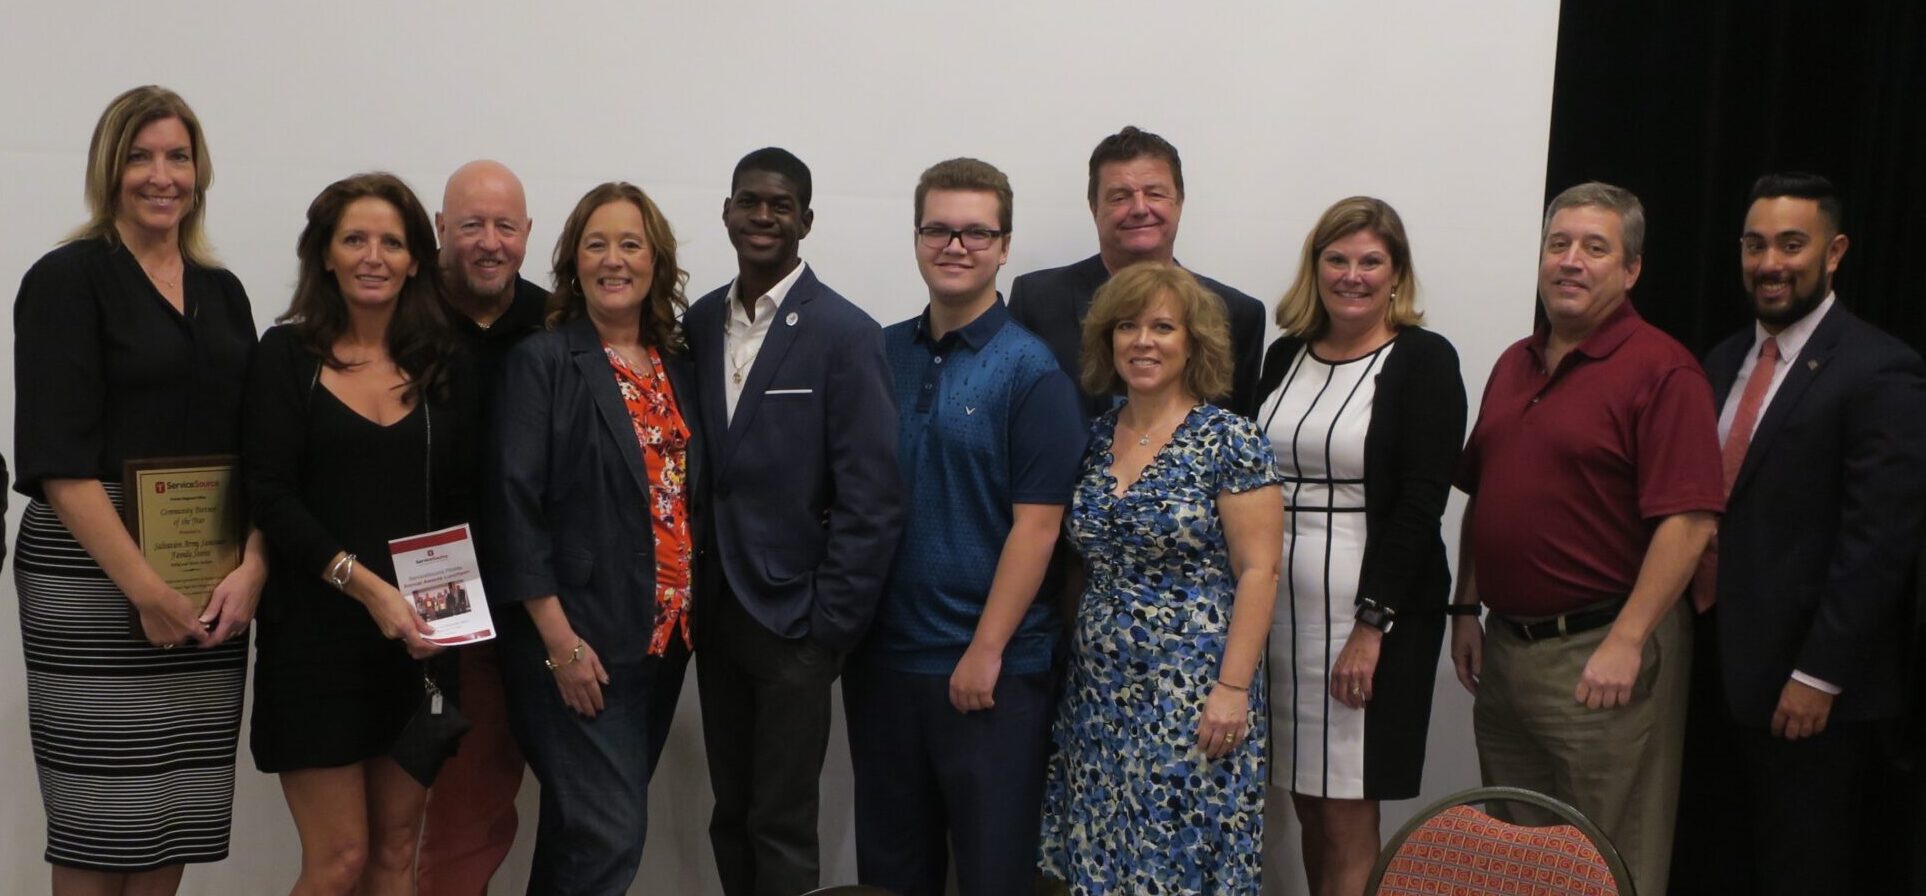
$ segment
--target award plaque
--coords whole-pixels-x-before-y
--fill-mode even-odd
[[[125,461],[123,519],[146,561],[165,582],[202,610],[209,602],[215,587],[241,563],[246,534],[237,456],[219,455]]]

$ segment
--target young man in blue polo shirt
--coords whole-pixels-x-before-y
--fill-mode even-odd
[[[1050,602],[1036,600],[1078,472],[1085,436],[1077,392],[1044,343],[1011,320],[996,287],[996,275],[1008,257],[1013,198],[1007,178],[992,165],[972,159],[952,159],[924,171],[915,192],[915,255],[931,301],[922,316],[886,328],[885,340],[899,415],[898,458],[910,498],[903,533],[874,627],[845,674],[844,691],[854,773],[859,877],[907,896],[942,896],[952,846],[963,896],[1027,893],[1033,888],[1049,727],[1053,712],[1052,654],[1060,624]]]

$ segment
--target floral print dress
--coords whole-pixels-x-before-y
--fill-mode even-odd
[[[1250,421],[1212,406],[1203,404],[1191,411],[1135,483],[1119,498],[1111,469],[1116,410],[1106,413],[1095,424],[1066,526],[1088,574],[1077,617],[1071,668],[1055,729],[1046,789],[1041,867],[1069,884],[1072,894],[1257,894],[1260,884],[1268,712],[1260,667],[1250,686],[1249,738],[1220,760],[1208,760],[1196,745],[1196,729],[1225,651],[1236,584],[1216,503],[1219,493],[1246,491],[1279,482],[1271,445]]]

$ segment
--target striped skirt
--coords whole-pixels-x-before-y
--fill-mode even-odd
[[[247,658],[245,635],[212,650],[153,648],[135,633],[129,603],[43,501],[32,501],[24,512],[15,554],[31,739],[48,825],[46,860],[56,865],[126,874],[181,863],[218,861],[228,854],[236,752]],[[120,487],[104,483],[118,507]]]

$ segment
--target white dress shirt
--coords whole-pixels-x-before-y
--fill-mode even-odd
[[[748,375],[753,366],[780,306],[805,269],[807,264],[800,262],[790,273],[755,300],[753,315],[744,309],[738,292],[739,280],[731,283],[727,297],[727,312],[724,329],[724,365],[726,408],[726,420],[732,421]]]
[[[1822,303],[1810,313],[1783,328],[1776,336],[1767,332],[1762,325],[1755,321],[1755,338],[1738,371],[1718,420],[1718,432],[1722,446],[1728,437],[1738,405],[1759,360],[1759,348],[1768,337],[1777,340],[1780,356],[1777,365],[1769,374],[1771,379],[1760,406],[1759,415],[1761,419],[1813,332],[1835,303],[1834,295],[1829,293]],[[1795,669],[1790,675],[1793,680],[1835,696],[1842,692],[1842,688]]]

